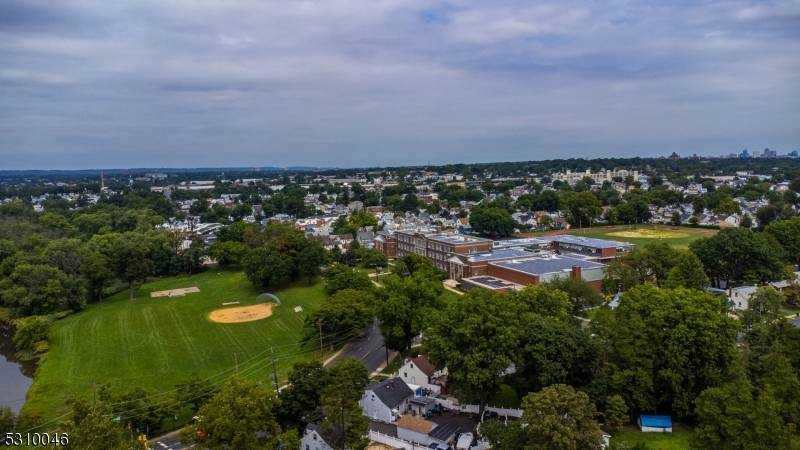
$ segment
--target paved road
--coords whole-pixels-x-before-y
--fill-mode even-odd
[[[346,350],[341,353],[332,364],[335,365],[342,359],[352,356],[361,361],[367,366],[369,373],[373,372],[379,367],[381,363],[385,363],[386,356],[386,352],[383,339],[379,332],[377,319],[374,323],[365,330],[365,337],[351,342]]]
[[[180,450],[188,448],[179,443],[179,434],[174,434],[163,437],[156,441],[154,447],[153,445],[154,450]]]
[[[792,324],[796,327],[800,328],[800,319],[795,319],[793,320],[789,320],[788,322]]]

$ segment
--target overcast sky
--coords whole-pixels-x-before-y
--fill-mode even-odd
[[[800,1],[517,1],[335,0],[313,1],[167,0],[1,0],[0,9],[0,168],[9,169],[240,166],[379,166],[588,157],[683,154],[716,155],[768,147],[782,153],[800,149]]]

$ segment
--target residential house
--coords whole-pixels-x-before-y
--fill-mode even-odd
[[[403,412],[408,411],[409,401],[414,397],[414,393],[407,383],[400,378],[391,378],[380,382],[368,385],[365,390],[365,394],[360,403],[364,414],[373,420],[389,423],[395,422]]]
[[[415,417],[408,415],[404,415],[398,419],[396,423],[397,427],[397,437],[427,447],[429,442],[428,434],[431,432],[436,425],[434,422]]]
[[[756,292],[758,286],[744,286],[740,287],[734,288],[729,289],[729,297],[732,304],[732,308],[735,310],[744,310],[748,309],[749,305],[749,300],[752,295]]]
[[[326,440],[321,433],[321,427],[317,424],[308,424],[305,429],[304,434],[300,441],[301,443],[300,450],[335,450]]]
[[[445,384],[446,376],[446,371],[437,370],[430,361],[428,355],[421,355],[415,358],[406,358],[404,363],[399,370],[398,374],[406,383],[420,386],[420,388],[434,390],[438,395]]]

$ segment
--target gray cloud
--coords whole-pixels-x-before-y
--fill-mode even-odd
[[[524,2],[423,1],[389,0],[270,1],[240,0],[102,2],[86,0],[7,0],[0,4],[0,152],[6,168],[45,168],[242,165],[317,165],[360,166],[613,155],[661,155],[667,152],[713,154],[768,147],[783,152],[800,148],[800,6],[796,1],[629,2],[624,0]]]

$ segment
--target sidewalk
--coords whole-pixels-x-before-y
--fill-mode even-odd
[[[459,295],[464,295],[464,292],[458,290],[456,287],[459,283],[455,280],[449,279],[444,281],[443,282],[443,287],[447,290]]]

